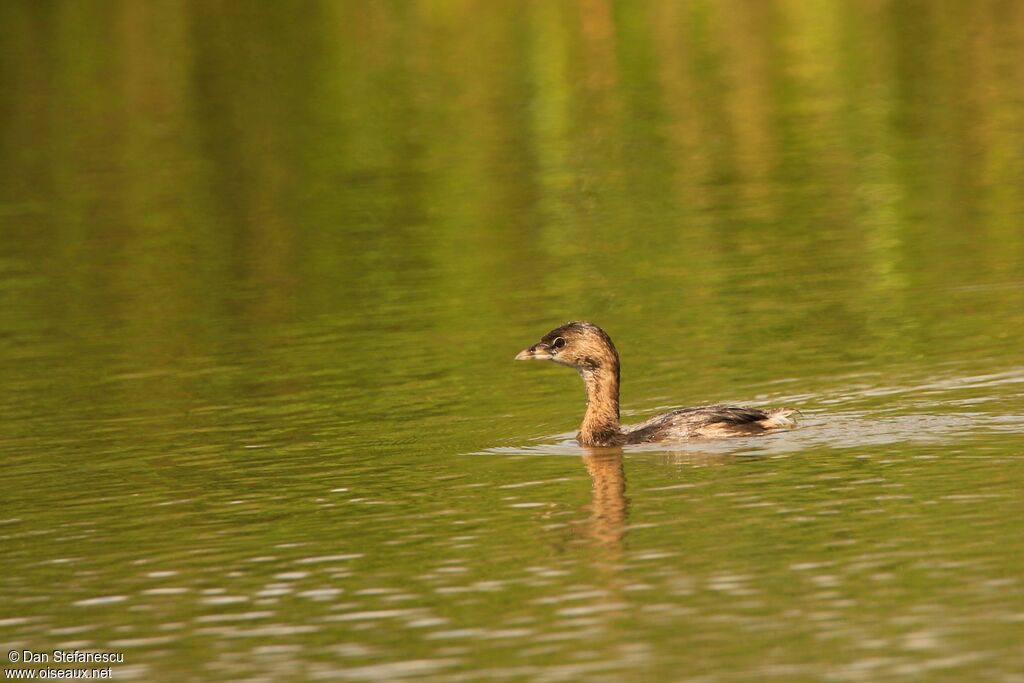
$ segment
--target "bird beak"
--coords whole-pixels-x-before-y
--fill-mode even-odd
[[[546,344],[538,342],[532,346],[519,352],[515,357],[515,360],[551,360],[553,357],[550,351],[550,347]]]

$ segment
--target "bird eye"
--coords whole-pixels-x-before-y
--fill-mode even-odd
[[[565,346],[565,340],[561,337],[557,337],[552,343],[552,348],[559,349]]]

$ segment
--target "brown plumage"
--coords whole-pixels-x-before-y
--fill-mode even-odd
[[[586,446],[605,446],[759,434],[774,429],[794,426],[788,416],[797,411],[785,407],[765,410],[722,405],[680,409],[650,419],[640,424],[624,427],[620,425],[619,400],[620,365],[617,351],[609,336],[599,327],[589,322],[578,321],[568,323],[549,332],[537,343],[516,355],[515,360],[548,360],[577,369],[585,384],[587,395],[587,409],[577,437],[580,444]]]

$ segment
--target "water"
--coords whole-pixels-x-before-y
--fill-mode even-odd
[[[1024,70],[1024,15],[1016,3],[579,3],[317,3],[244,7],[199,2],[0,4],[0,463],[0,641],[10,649],[123,652],[113,676],[122,680],[731,681],[1024,680]],[[677,406],[724,401],[801,408],[799,429],[765,438],[589,454],[568,441],[582,413],[582,386],[566,369],[512,363],[512,355],[555,325],[582,317],[607,328],[623,356],[623,408],[628,422]]]

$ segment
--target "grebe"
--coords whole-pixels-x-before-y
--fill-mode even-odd
[[[795,424],[787,417],[797,411],[789,408],[758,409],[721,405],[679,409],[650,419],[640,424],[624,427],[620,425],[619,400],[620,365],[618,353],[610,337],[599,326],[583,321],[574,321],[550,331],[535,344],[517,354],[514,360],[548,360],[577,369],[585,385],[587,396],[587,409],[577,436],[580,445],[602,447],[644,443],[675,441],[696,438],[712,438],[761,434],[774,429],[791,427]]]

